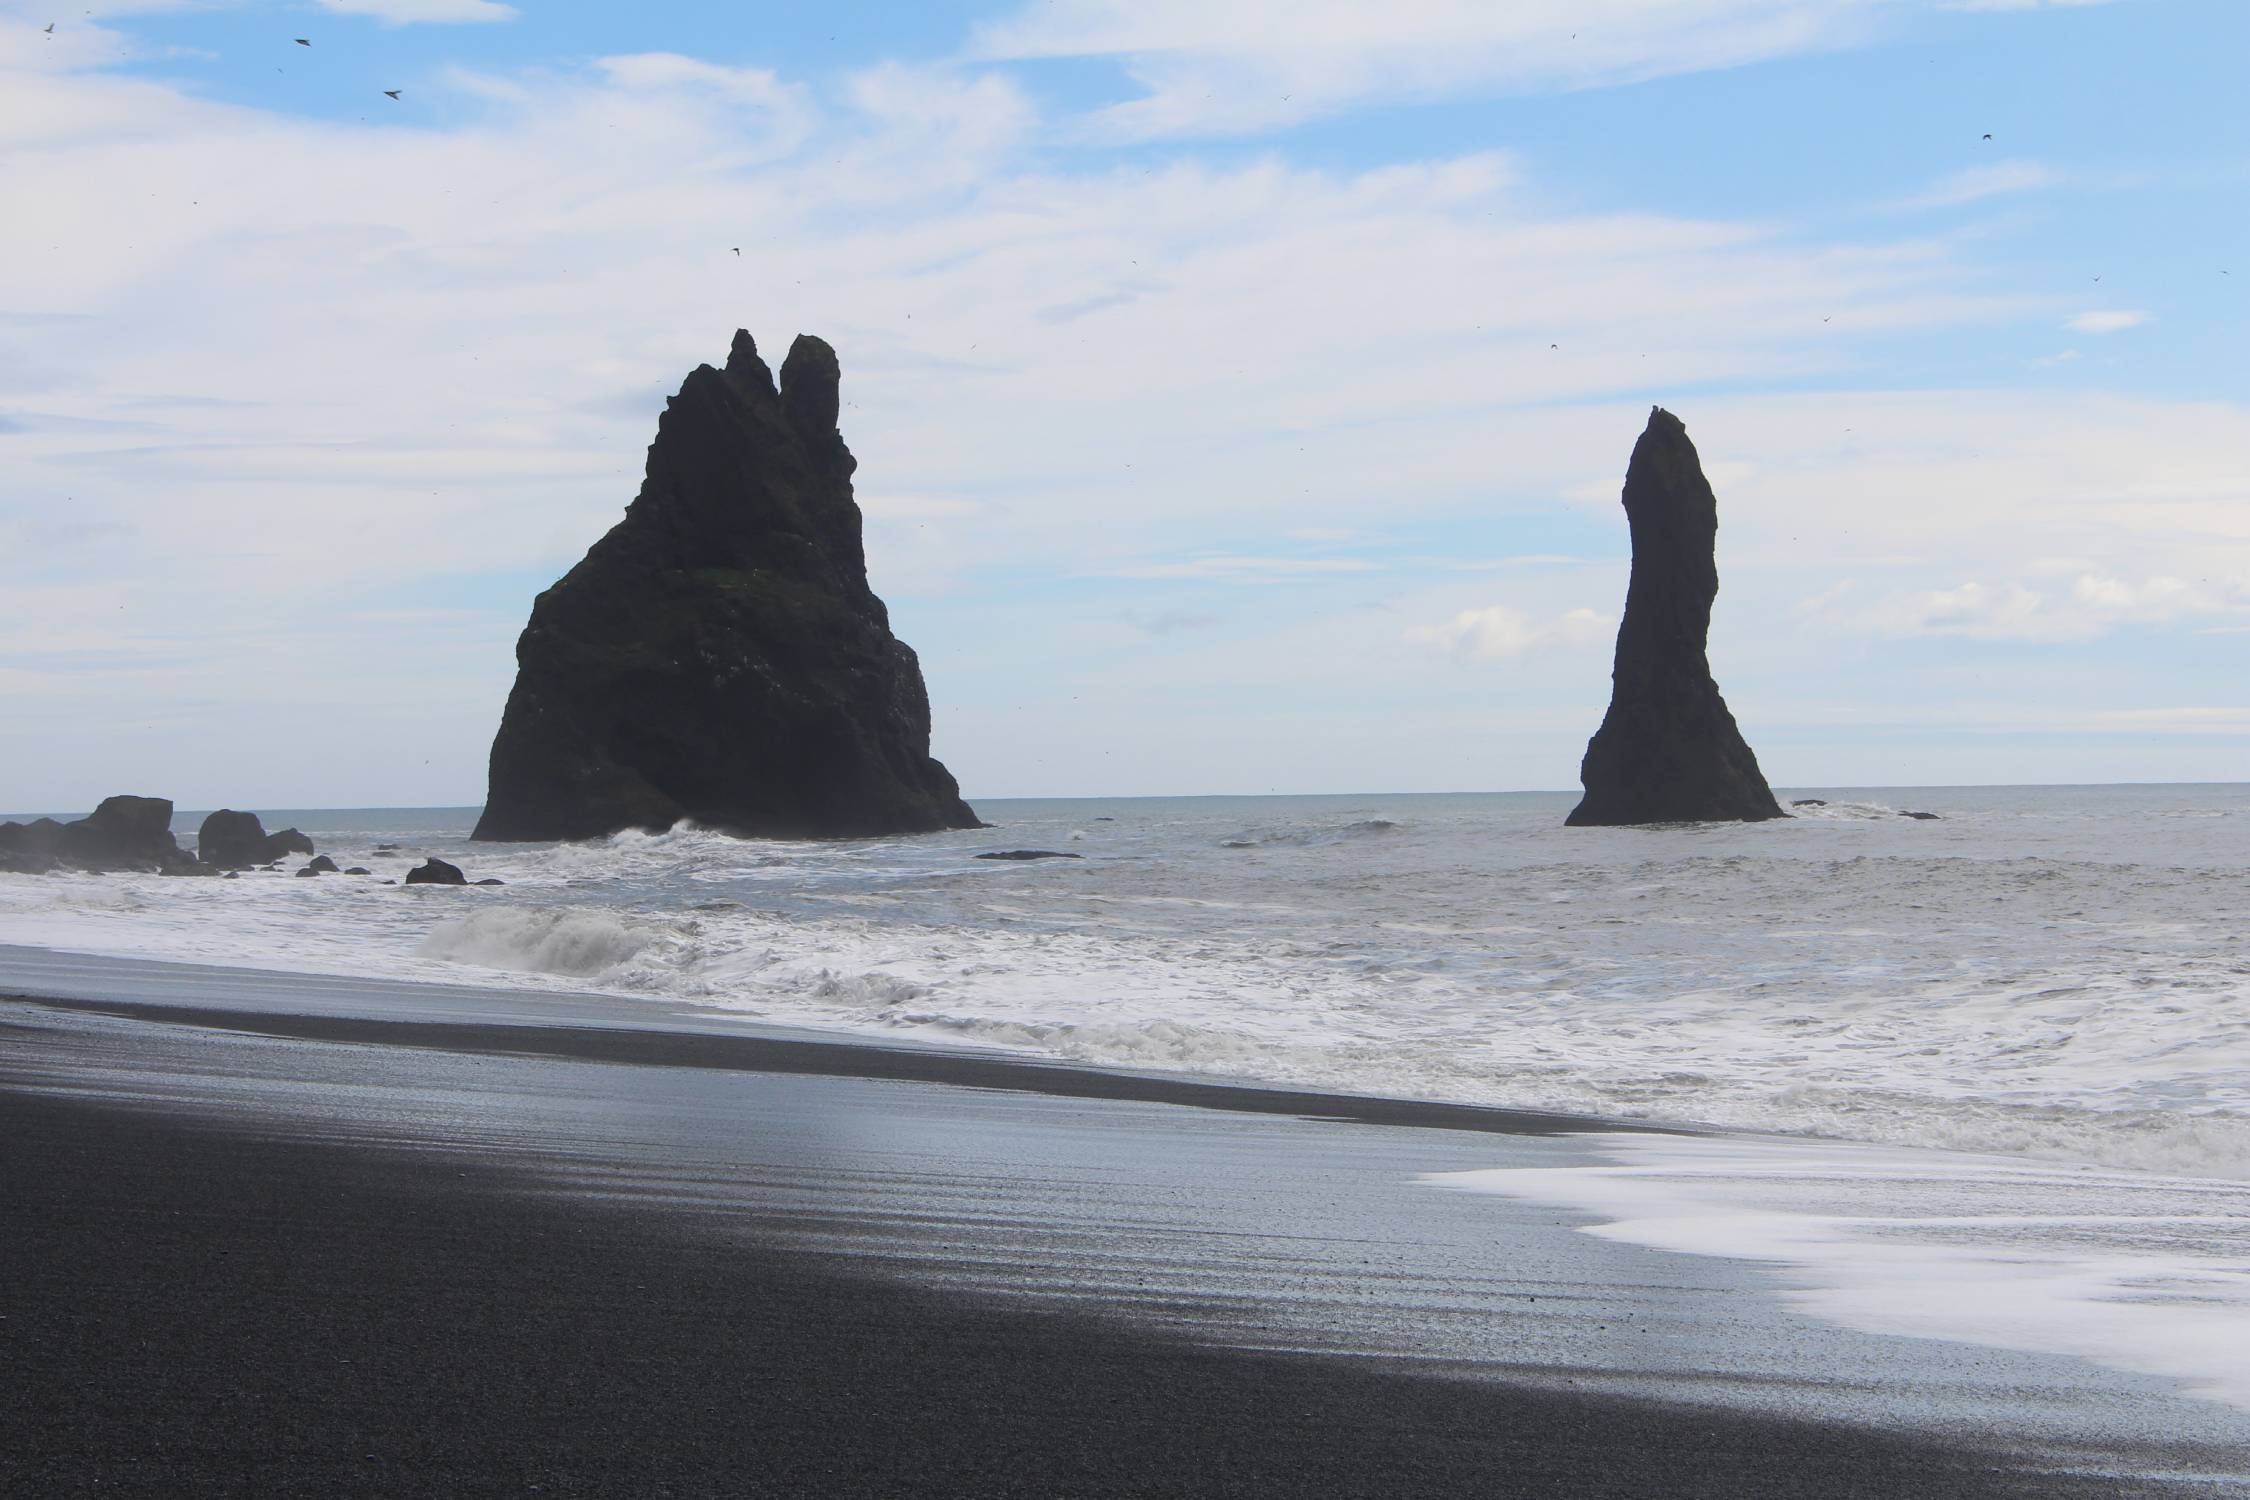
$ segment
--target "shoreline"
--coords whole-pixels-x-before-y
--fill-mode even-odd
[[[263,994],[257,1007],[56,999],[0,1003],[0,1136],[21,1220],[0,1279],[15,1370],[0,1472],[28,1492],[224,1493],[297,1487],[340,1493],[1134,1494],[2212,1496],[2250,1473],[2223,1425],[2144,1428],[2181,1411],[2152,1383],[1994,1351],[1852,1335],[1796,1320],[1739,1268],[1603,1244],[1568,1217],[1413,1186],[1424,1170],[1583,1160],[1590,1121],[1166,1080],[922,1048],[630,1027],[328,1015]]]

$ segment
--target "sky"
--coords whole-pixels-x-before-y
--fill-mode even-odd
[[[204,806],[474,805],[529,604],[632,500],[662,400],[744,326],[775,357],[802,331],[838,348],[872,582],[925,666],[939,754],[975,796],[1567,789],[1601,711],[1629,556],[1618,486],[1650,404],[1683,417],[1720,499],[1715,674],[1777,787],[2242,779],[2250,769],[2250,114],[2238,102],[2250,7],[2232,0],[947,0],[868,5],[459,0],[0,4],[0,806],[71,811],[123,790]]]

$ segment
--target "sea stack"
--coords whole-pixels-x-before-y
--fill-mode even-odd
[[[1612,701],[1581,762],[1584,797],[1565,821],[1574,827],[1704,821],[1752,821],[1785,817],[1711,676],[1706,651],[1711,609],[1716,596],[1716,501],[1683,424],[1670,412],[1655,407],[1630,459],[1622,500],[1630,528],[1632,559],[1629,587],[1614,659]]]
[[[724,370],[699,365],[668,402],[648,452],[644,484],[623,517],[562,579],[539,596],[517,645],[518,674],[491,752],[488,801],[473,837],[484,840],[589,839],[632,828],[661,831],[682,820],[744,836],[841,838],[980,826],[945,767],[929,755],[930,711],[917,656],[891,633],[886,608],[869,587],[852,476],[857,464],[837,429],[840,372],[836,353],[818,337],[797,337],[775,382],[748,332],[737,332]]]

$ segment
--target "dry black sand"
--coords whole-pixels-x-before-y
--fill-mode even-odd
[[[0,1492],[9,1495],[700,1495],[1222,1496],[1819,1497],[2120,1496],[2118,1483],[2028,1471],[2004,1454],[1866,1430],[1387,1370],[1371,1361],[1216,1350],[1090,1318],[920,1288],[747,1234],[718,1238],[665,1211],[520,1189],[504,1162],[452,1150],[291,1139],[216,1117],[0,1087]],[[350,1043],[469,1044],[441,1027],[353,1022]],[[521,1054],[567,1044],[501,1029],[480,1041]],[[655,1046],[588,1031],[566,1039],[577,1050]],[[780,1051],[816,1072],[842,1059]]]

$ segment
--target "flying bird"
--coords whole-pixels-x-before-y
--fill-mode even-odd
[[[294,43],[298,45],[308,47],[312,45],[309,39],[301,38],[294,39]]]
[[[739,258],[740,252],[739,247],[729,247],[732,248],[732,253]]]
[[[1985,133],[1982,137],[1983,140],[1990,141],[1995,137],[1990,133]]]
[[[55,23],[51,22],[44,28],[44,33],[51,37],[55,30]]]
[[[402,90],[384,90],[384,94],[395,101],[400,99]]]

